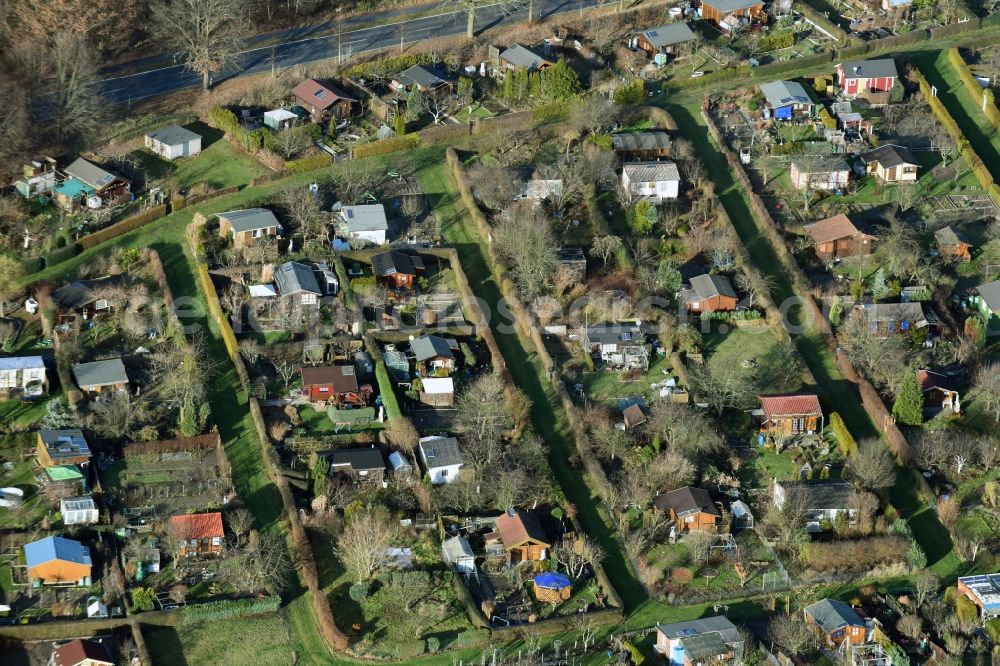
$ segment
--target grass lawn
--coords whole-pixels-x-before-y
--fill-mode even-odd
[[[335,429],[333,424],[325,412],[317,411],[311,407],[307,406],[299,409],[299,415],[302,420],[302,427],[311,435],[327,433],[332,433]]]
[[[622,399],[638,397],[644,397],[648,403],[652,397],[653,392],[650,388],[651,383],[660,382],[670,377],[670,363],[668,358],[653,356],[649,370],[643,377],[634,381],[622,380],[622,373],[610,371],[598,371],[591,373],[585,373],[583,380],[585,393],[590,399],[602,402],[613,408],[617,408],[617,401]]]
[[[199,122],[185,126],[202,136],[202,152],[194,157],[168,161],[146,150],[136,151],[135,156],[141,160],[146,170],[150,182],[155,182],[171,176],[182,191],[186,191],[197,184],[204,184],[214,189],[235,186],[248,185],[253,178],[271,172],[253,158],[239,151],[223,138],[223,132]]]
[[[985,164],[995,180],[1000,180],[1000,135],[981,110],[981,101],[973,98],[966,89],[948,60],[946,50],[924,52],[914,55],[913,59],[930,84],[937,87],[938,97],[945,106],[962,131],[972,147]]]
[[[759,326],[747,327],[726,327],[730,329],[724,332],[720,326],[714,325],[710,333],[703,334],[703,339],[706,363],[711,368],[721,370],[731,367],[738,367],[745,362],[756,362],[759,368],[765,364],[783,363],[787,360],[782,356],[780,340],[770,327],[763,324]],[[762,387],[766,393],[779,393],[793,391],[799,389],[802,382],[786,378],[780,379],[785,373],[767,371],[767,375],[775,378],[772,384]]]
[[[0,422],[20,426],[27,428],[34,425],[44,417],[47,412],[47,405],[48,399],[41,399],[33,401],[23,401],[15,399],[0,401]]]
[[[287,631],[282,628],[282,619],[277,613],[257,616],[191,624],[174,627],[158,627],[147,630],[144,636],[148,647],[156,665],[193,664],[219,663],[221,655],[229,666],[288,665],[297,663],[296,647],[290,639]]]
[[[471,117],[481,119],[492,117],[493,114],[487,109],[480,104],[476,103],[473,107],[471,114],[469,112],[468,107],[464,107],[457,113],[453,115],[453,117],[463,123],[467,123]]]

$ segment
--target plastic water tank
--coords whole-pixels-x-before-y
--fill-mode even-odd
[[[103,202],[100,196],[92,196],[87,198],[87,207],[91,209],[98,209],[102,207]]]

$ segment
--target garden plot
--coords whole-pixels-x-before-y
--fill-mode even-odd
[[[198,437],[158,442],[129,444],[125,447],[122,459],[115,461],[106,473],[106,478],[117,499],[127,507],[152,507],[156,515],[169,515],[221,505],[232,489],[229,470],[217,433]]]

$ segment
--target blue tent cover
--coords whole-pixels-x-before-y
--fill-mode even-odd
[[[559,590],[571,586],[571,581],[569,577],[562,573],[556,572],[544,572],[535,576],[533,580],[536,586],[542,588]]]

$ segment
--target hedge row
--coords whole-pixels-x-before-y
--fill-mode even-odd
[[[913,71],[923,98],[929,105],[933,114],[944,127],[956,142],[959,152],[966,161],[977,178],[982,188],[995,198],[1000,198],[1000,189],[995,182],[989,170],[972,147],[962,131],[939,98],[932,94],[931,86],[919,68],[914,67]]]
[[[280,595],[273,595],[258,599],[251,599],[229,600],[184,606],[181,611],[181,623],[186,625],[204,621],[211,621],[277,612],[281,603]]]
[[[835,412],[830,415],[830,425],[838,444],[838,448],[845,457],[851,457],[857,450],[857,446],[856,442],[839,413]]]
[[[297,174],[328,167],[332,164],[332,159],[327,153],[312,156],[292,161],[287,161],[285,164],[286,169],[293,174]],[[273,174],[278,177],[284,174]]]
[[[993,91],[988,88],[983,88],[978,81],[956,47],[952,47],[948,51],[949,62],[956,71],[975,103],[982,105],[982,100],[985,95],[985,107],[983,111],[994,127],[995,131],[1000,131],[1000,111],[997,107]]]
[[[360,145],[353,149],[352,156],[355,159],[385,155],[405,150],[414,149],[420,146],[421,142],[421,137],[417,134],[408,134],[406,135],[393,137]]]
[[[149,208],[123,220],[81,238],[78,242],[83,249],[88,249],[107,240],[122,235],[163,217],[167,214],[167,207],[164,203]]]
[[[841,28],[832,22],[823,14],[803,1],[796,4],[796,10],[798,11],[810,21],[833,36],[838,42],[843,43],[848,42],[848,34]]]
[[[867,569],[884,564],[906,562],[910,543],[904,536],[891,535],[852,540],[843,540],[831,542],[814,542],[806,544],[803,550],[803,557],[808,567],[821,571]]]

